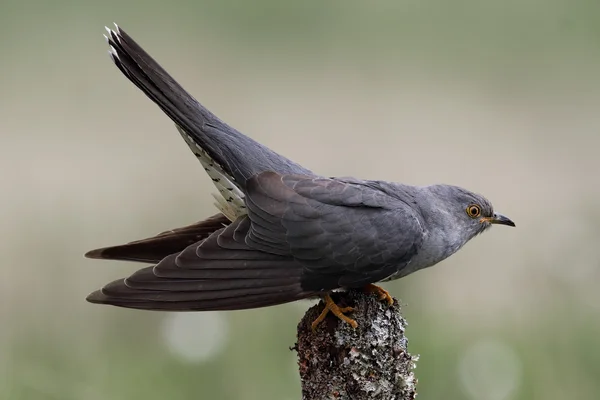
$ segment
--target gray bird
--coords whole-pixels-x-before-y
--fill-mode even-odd
[[[233,310],[270,306],[317,296],[324,298],[325,308],[313,328],[329,311],[355,327],[357,323],[345,315],[351,308],[339,308],[328,294],[337,289],[363,289],[377,293],[381,300],[392,301],[388,293],[373,283],[399,278],[442,261],[493,224],[516,226],[509,218],[495,212],[490,202],[481,196],[459,187],[447,185],[413,186],[391,182],[320,176],[280,155],[227,125],[199,103],[189,94],[123,30],[108,30],[109,54],[120,71],[166,113],[218,189],[215,199],[219,213],[195,224],[161,233],[153,237],[121,245],[92,250],[85,255],[90,258],[135,261],[155,264],[137,271],[127,278],[112,282],[87,297],[90,302],[137,309],[177,311]]]

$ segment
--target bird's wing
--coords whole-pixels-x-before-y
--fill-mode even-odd
[[[129,243],[92,250],[86,253],[84,257],[95,259],[133,261],[149,263],[157,263],[169,255],[180,252],[192,244],[197,243],[205,239],[213,233],[230,224],[230,220],[224,215],[220,213],[201,221],[184,227],[169,230],[149,238],[134,241]]]
[[[255,250],[244,243],[250,227],[250,222],[247,216],[243,216],[226,227],[214,232],[207,238],[163,259],[155,266],[141,269],[128,278],[115,281],[88,296],[88,302],[107,304],[129,308],[153,310],[188,311],[229,310],[263,307],[297,300],[311,296],[314,292],[303,290],[301,282],[304,267],[293,258]]]
[[[304,266],[302,286],[307,290],[329,290],[341,287],[357,287],[385,279],[407,264],[417,252],[423,239],[421,216],[409,203],[367,184],[349,183],[340,180],[299,175],[281,175],[274,172],[265,172],[257,175],[248,181],[246,201],[251,226],[245,242],[251,247],[269,253],[291,256]]]
[[[272,172],[264,172],[248,180],[246,202],[249,214],[216,231],[205,239],[163,259],[155,266],[142,269],[128,278],[113,282],[88,297],[88,301],[130,308],[158,310],[227,310],[262,307],[293,301],[312,296],[320,292],[345,287],[357,287],[383,280],[408,263],[415,254],[422,240],[421,224],[418,216],[409,205],[372,186],[301,175],[282,175]]]

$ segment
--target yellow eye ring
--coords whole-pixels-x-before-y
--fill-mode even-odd
[[[470,205],[466,208],[466,212],[470,218],[476,218],[480,216],[481,212],[481,208],[479,205],[473,204],[471,205]]]

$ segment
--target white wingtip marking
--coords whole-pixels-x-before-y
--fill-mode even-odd
[[[118,33],[120,33],[120,29],[118,25],[117,26],[116,22],[113,22],[114,25],[116,29],[117,34]]]
[[[105,29],[108,33],[110,35],[112,34],[112,30],[106,26],[105,25]]]
[[[109,42],[110,44],[108,36],[105,34],[103,34],[104,37],[108,44]]]

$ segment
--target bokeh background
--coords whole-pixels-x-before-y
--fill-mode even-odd
[[[519,399],[600,399],[600,2],[585,0],[360,0],[330,0],[12,1],[0,0],[0,266],[0,400],[300,399],[300,387],[293,351],[296,325],[311,302],[241,312],[182,314],[139,312],[86,304],[84,297],[107,281],[128,275],[139,265],[82,259],[85,250],[140,238],[212,215],[211,183],[174,129],[172,122],[112,66],[102,34],[104,25],[117,21],[203,103],[229,123],[272,148],[322,174],[393,180],[414,184],[453,183],[484,194],[517,223],[517,229],[494,228],[442,264],[385,286],[405,303],[410,352],[422,354],[416,372],[420,399],[514,400]]]

